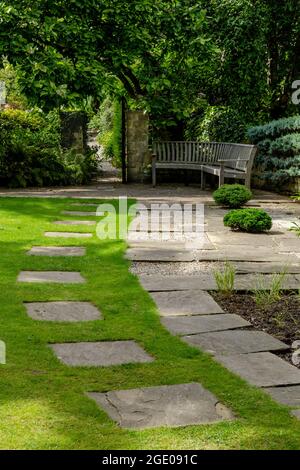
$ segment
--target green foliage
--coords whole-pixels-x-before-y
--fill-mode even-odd
[[[0,81],[5,81],[6,91],[6,103],[13,107],[20,108],[25,108],[27,104],[26,97],[22,94],[21,89],[19,82],[19,78],[16,70],[5,58],[3,61],[3,67],[0,71]]]
[[[274,140],[274,139],[287,134],[291,134],[295,133],[300,132],[300,118],[299,114],[294,116],[280,119],[272,121],[270,123],[260,126],[253,127],[248,130],[248,136],[251,141],[255,144],[259,143],[265,139],[270,139],[270,141]]]
[[[60,146],[60,122],[58,112],[53,111],[47,115],[40,112],[32,112],[17,110],[8,110],[0,113],[0,184],[12,187],[41,186],[87,183],[95,169],[95,155],[79,156],[68,152],[64,153]]]
[[[275,303],[282,299],[283,283],[286,277],[286,271],[282,271],[281,273],[276,273],[272,276],[271,280],[270,285],[267,284],[265,276],[261,274],[257,276],[256,280],[256,284],[253,290],[253,298],[257,306],[266,310],[270,308]]]
[[[252,142],[258,145],[259,153],[256,158],[254,172],[256,175],[257,180],[260,185],[264,185],[268,188],[277,190],[290,182],[295,178],[300,177],[300,116],[293,116],[293,117],[277,120],[265,125],[252,128],[248,130],[248,135]]]
[[[251,208],[241,209],[233,210],[226,214],[224,218],[224,225],[231,228],[233,230],[242,231],[252,233],[259,233],[271,230],[272,226],[272,220],[270,216],[263,210]]]
[[[218,291],[223,295],[227,297],[228,297],[233,293],[235,284],[236,269],[235,268],[230,262],[226,262],[225,265],[224,269],[221,271],[218,270],[214,272],[214,276],[217,286]]]
[[[189,140],[220,142],[245,142],[246,138],[246,132],[247,126],[244,117],[237,111],[229,107],[221,106],[208,106],[203,114],[197,115],[186,121],[185,137]]]
[[[106,159],[112,161],[115,166],[121,166],[122,140],[122,113],[120,100],[115,99],[114,102],[111,98],[107,97],[101,105],[97,114],[92,119],[89,124],[89,127],[98,130],[98,139],[103,149],[103,154]]]
[[[232,208],[238,208],[242,206],[252,198],[252,192],[244,186],[237,184],[230,185],[226,184],[219,188],[213,193],[213,197],[216,203],[220,205],[226,206]]]

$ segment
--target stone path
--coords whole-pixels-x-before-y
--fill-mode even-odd
[[[225,314],[207,291],[217,289],[213,273],[200,273],[194,276],[141,275],[140,280],[145,289],[149,291],[160,312],[162,325],[172,334],[179,336],[191,346],[213,354],[217,361],[252,384],[263,388],[278,402],[300,408],[300,370],[270,352],[285,351],[290,347],[263,332],[253,331],[249,323],[237,315]],[[130,260],[153,262],[234,261],[238,272],[235,288],[239,290],[247,289],[255,280],[257,272],[271,274],[287,266],[286,288],[298,288],[300,279],[300,242],[286,229],[291,226],[292,216],[283,217],[272,207],[276,228],[268,235],[234,234],[224,228],[222,221],[224,214],[222,209],[209,205],[204,227],[205,235],[198,241],[164,243],[160,240],[145,241],[133,238],[127,256]],[[194,383],[87,394],[123,428],[141,429],[162,426],[182,426],[217,422],[234,419],[233,414],[201,385]],[[77,367],[107,367],[133,363],[152,363],[155,359],[133,340],[52,344],[48,345],[60,361],[68,366]],[[54,302],[33,302],[24,304],[29,318],[40,321],[63,322],[79,322],[103,320],[101,312],[89,302],[58,301]],[[21,271],[18,282],[43,282],[76,284],[86,282],[79,272],[38,271]],[[85,256],[85,247],[50,247],[38,246],[31,249],[27,254],[37,256]],[[75,202],[75,211],[64,210],[62,214],[75,217],[95,217],[98,213],[79,210],[85,206],[97,207],[97,204]],[[91,238],[94,233],[70,232],[54,232],[45,232],[45,237],[56,238]],[[95,220],[56,220],[53,225],[68,226],[95,226]],[[181,231],[180,223],[174,221],[171,230],[174,235]],[[266,285],[270,284],[272,276],[268,274],[265,278]],[[163,234],[163,227],[159,224],[156,233]],[[297,418],[300,410],[293,412]]]
[[[206,208],[204,228],[205,236],[199,232],[203,244],[194,244],[192,248],[186,243],[174,243],[171,236],[169,243],[163,241],[163,223],[158,221],[159,240],[143,241],[143,236],[140,241],[131,234],[127,258],[133,261],[142,286],[148,291],[155,302],[161,316],[161,322],[170,333],[179,336],[190,345],[214,355],[217,360],[234,373],[239,375],[253,385],[264,388],[277,402],[300,408],[300,370],[283,360],[271,352],[288,351],[292,345],[287,345],[263,332],[252,330],[250,324],[237,315],[225,314],[206,291],[218,289],[213,271],[201,272],[201,262],[223,262],[231,261],[237,271],[235,279],[235,290],[250,290],[258,286],[258,274],[264,276],[264,288],[269,289],[275,273],[286,272],[283,289],[300,289],[300,239],[288,230],[300,215],[299,206],[294,206],[297,210],[288,209],[284,217],[276,205],[269,205],[268,210],[274,221],[273,230],[268,234],[252,234],[234,233],[224,227],[222,219],[227,211],[212,206]],[[200,267],[190,275],[174,274],[175,269],[170,269],[169,275],[159,273],[161,264],[172,263],[177,266],[184,262]],[[172,233],[181,233],[184,227],[177,222],[170,226]],[[148,272],[140,273],[138,267],[139,262],[146,266],[156,266],[156,271],[151,267]],[[149,200],[146,207],[140,207],[144,214],[151,208]],[[300,414],[300,410],[295,412],[295,416]]]

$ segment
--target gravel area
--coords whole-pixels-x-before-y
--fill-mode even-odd
[[[155,275],[153,274],[171,276],[184,275],[196,276],[202,273],[207,272],[212,272],[217,269],[221,269],[224,263],[216,262],[199,262],[195,261],[193,262],[157,262],[159,263],[151,262],[132,262],[130,270],[133,274],[138,275]]]

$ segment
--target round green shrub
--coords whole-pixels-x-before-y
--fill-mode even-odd
[[[252,192],[244,186],[238,184],[228,185],[228,184],[222,186],[213,193],[214,200],[217,204],[225,206],[232,208],[238,208],[242,206],[252,198]]]
[[[264,210],[252,208],[247,209],[241,209],[233,210],[226,214],[224,218],[224,225],[231,228],[233,230],[242,231],[252,233],[261,233],[270,230],[272,227],[272,219]]]

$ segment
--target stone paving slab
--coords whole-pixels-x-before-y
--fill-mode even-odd
[[[270,335],[264,332],[258,331],[231,330],[227,331],[224,331],[205,333],[189,336],[185,336],[183,339],[189,344],[214,355],[219,354],[225,355],[255,353],[255,352],[274,351],[288,350],[289,348],[286,344],[274,338]]]
[[[238,315],[230,314],[217,314],[215,315],[191,316],[193,317],[182,316],[161,318],[163,324],[172,334],[179,335],[190,335],[209,332],[227,330],[231,330],[239,328],[250,327],[251,324]]]
[[[195,254],[188,251],[183,251],[181,252],[177,250],[172,251],[170,250],[163,250],[155,249],[157,250],[133,248],[127,250],[126,257],[128,260],[137,261],[162,262],[191,262],[195,260]]]
[[[36,247],[32,247],[30,251],[28,251],[29,256],[30,255],[39,256],[46,256],[50,257],[65,256],[69,257],[70,256],[84,256],[87,250],[83,247],[50,247],[34,246]]]
[[[296,263],[294,259],[294,262],[289,264],[283,264],[276,262],[246,262],[248,261],[235,262],[234,265],[239,273],[281,273],[284,267],[288,273],[300,273],[300,262]]]
[[[92,226],[96,225],[96,221],[92,221],[76,220],[64,220],[60,221],[56,221],[52,223],[56,225],[73,226]]]
[[[292,385],[296,385],[300,384],[300,371],[297,367],[293,366],[284,360],[269,352],[233,355],[220,355],[216,357],[217,360],[234,373],[241,376],[245,380],[255,386],[262,387],[268,387]]]
[[[81,284],[85,283],[85,279],[84,279],[79,272],[71,272],[49,271],[21,271],[18,277],[18,282],[35,283],[47,283],[76,284]]]
[[[212,423],[227,420],[233,420],[234,417],[230,410],[218,402],[217,398],[199,384],[195,383],[186,384],[145,388],[127,390],[113,391],[105,393],[88,393],[89,397],[95,400],[98,405],[106,411],[111,418],[122,428],[139,429],[159,427],[165,426],[174,427]]]
[[[133,363],[143,363],[152,362],[154,359],[149,355],[134,341],[104,341],[102,342],[90,342],[74,343],[52,344],[50,346],[57,356],[59,360],[68,365],[81,367],[82,366],[109,366]]]
[[[249,245],[270,247],[270,245],[274,244],[271,234],[253,234],[238,232],[234,232],[230,231],[230,232],[225,233],[211,232],[213,233],[207,232],[207,235],[211,242],[216,244],[220,246],[229,245],[245,245],[249,244]]]
[[[88,233],[72,232],[45,232],[44,235],[45,236],[49,238],[90,238],[94,235],[92,233]]]
[[[180,275],[176,276],[150,275],[143,275],[139,276],[140,281],[144,289],[150,292],[182,291],[189,290],[217,290],[217,285],[213,274],[209,273],[205,273],[195,276],[186,276]],[[237,274],[235,280],[235,290],[239,291],[250,290],[257,287],[257,282],[258,276],[253,273],[248,274]],[[282,284],[284,289],[298,289],[300,286],[300,276],[287,274],[284,279]],[[272,274],[264,274],[264,286],[267,288],[271,284],[273,276]]]
[[[62,213],[63,215],[76,216],[93,216],[93,217],[97,216],[97,212],[95,212],[89,211],[91,212],[83,211],[63,211]]]
[[[58,301],[60,302],[44,302],[24,303],[25,307],[29,316],[35,320],[59,322],[81,322],[98,320],[102,319],[102,315],[95,306],[88,302]]]
[[[191,291],[177,292],[160,292],[152,293],[151,295],[159,310],[161,316],[181,316],[186,315],[190,316],[195,315],[206,315],[224,313],[220,306],[215,301],[208,292],[192,290]]]
[[[291,239],[289,238],[285,238],[287,239],[283,239],[279,244],[279,249],[278,247],[279,252],[295,252],[300,253],[300,238]]]
[[[274,400],[282,404],[289,406],[296,407],[300,407],[300,385],[296,386],[281,387],[276,387],[266,388],[265,390],[271,395]]]
[[[292,410],[292,415],[298,419],[300,420],[300,410],[294,410],[293,412]]]

